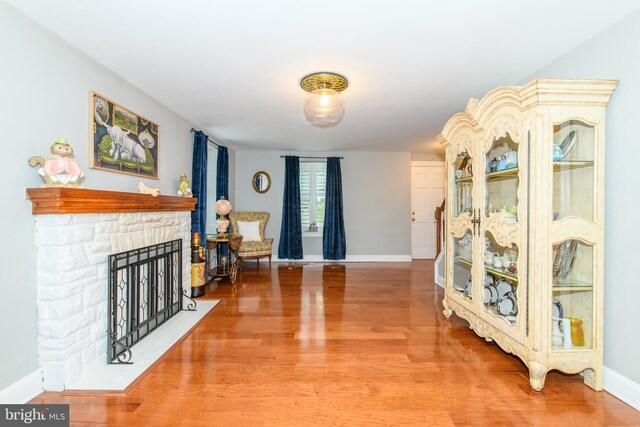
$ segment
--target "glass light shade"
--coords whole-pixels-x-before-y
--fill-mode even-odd
[[[345,112],[344,100],[340,93],[332,89],[318,89],[309,93],[304,104],[304,113],[306,118],[312,125],[320,127],[328,127],[336,125],[343,119]]]
[[[215,212],[222,216],[227,214],[231,211],[232,207],[228,200],[221,198],[221,199],[217,201],[215,205]]]

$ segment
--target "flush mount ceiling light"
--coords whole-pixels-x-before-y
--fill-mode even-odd
[[[345,113],[344,100],[340,93],[348,87],[349,83],[346,77],[337,73],[331,72],[317,72],[304,76],[300,81],[300,87],[308,93],[307,97],[304,104],[304,114],[306,118],[312,125],[320,127],[329,127],[338,124],[343,118]]]

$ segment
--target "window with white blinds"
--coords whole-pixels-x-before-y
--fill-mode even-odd
[[[301,215],[303,232],[309,230],[310,224],[315,223],[320,231],[324,223],[325,201],[326,177],[326,163],[300,163]]]

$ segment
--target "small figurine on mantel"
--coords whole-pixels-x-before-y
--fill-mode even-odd
[[[33,156],[27,161],[31,167],[39,165],[38,173],[42,178],[44,182],[40,187],[66,187],[83,188],[78,183],[84,176],[83,172],[74,158],[73,151],[66,138],[59,138],[50,146],[50,151],[53,156],[46,158],[39,156]]]
[[[140,182],[138,185],[138,189],[140,193],[145,194],[149,194],[154,197],[157,197],[160,193],[160,189],[158,188],[151,188],[145,185],[144,183]]]
[[[178,192],[177,191],[178,196],[185,197],[193,197],[192,190],[191,191],[189,179],[186,174],[181,174],[180,176],[180,180]]]

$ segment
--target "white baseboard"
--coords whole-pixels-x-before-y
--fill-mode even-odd
[[[635,382],[605,366],[604,369],[604,389],[609,393],[636,409],[640,411],[640,384],[636,383]]]
[[[42,375],[40,369],[39,369],[24,377],[0,391],[0,403],[7,404],[24,404],[44,391],[42,384]]]
[[[321,263],[350,262],[411,262],[412,260],[411,255],[348,255],[345,260],[324,260],[322,255],[309,255],[300,260],[293,260],[273,258],[273,262],[280,262],[289,263],[287,262],[302,263],[314,262]]]

